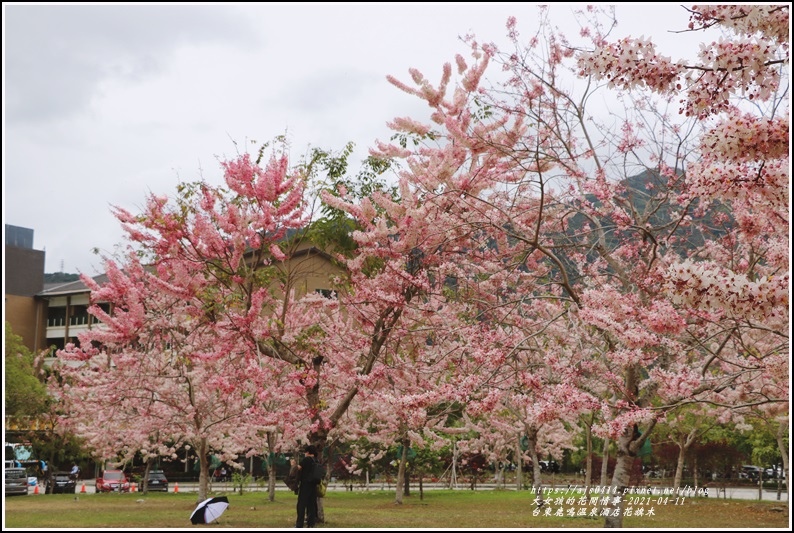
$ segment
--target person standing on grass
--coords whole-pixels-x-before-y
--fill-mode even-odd
[[[308,527],[314,528],[317,520],[317,484],[312,478],[312,473],[316,455],[316,448],[312,445],[307,445],[304,450],[305,456],[298,466],[300,483],[298,492],[296,528],[303,528],[305,519]]]
[[[290,470],[286,478],[285,477],[285,482],[290,490],[295,494],[299,494],[299,486],[300,480],[299,478],[300,472],[298,468],[297,462],[295,458],[290,458]]]

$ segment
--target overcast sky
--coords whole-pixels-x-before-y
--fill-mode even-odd
[[[101,263],[93,248],[110,255],[124,235],[108,207],[115,204],[137,213],[148,192],[172,195],[178,182],[203,178],[220,185],[219,159],[230,157],[283,133],[291,140],[293,157],[305,154],[309,146],[338,150],[351,140],[357,147],[355,162],[363,158],[376,139],[388,140],[386,122],[397,116],[416,115],[425,107],[385,81],[388,74],[409,82],[408,69],[416,66],[435,84],[444,63],[469,53],[458,37],[472,32],[483,42],[504,43],[506,17],[514,15],[527,36],[535,27],[537,5],[526,3],[386,3],[118,4],[17,4],[3,3],[3,223],[34,229],[34,248],[46,251],[45,272],[100,273]],[[664,52],[675,60],[683,55],[668,47],[681,46],[687,39],[665,32],[686,29],[689,14],[677,4],[619,4],[617,36],[655,36]],[[553,23],[574,32],[572,12],[586,4],[554,4],[551,10]]]

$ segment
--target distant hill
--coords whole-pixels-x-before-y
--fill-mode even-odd
[[[705,214],[693,217],[697,223],[690,228],[684,230],[674,223],[671,213],[679,208],[664,201],[664,193],[668,188],[667,180],[656,171],[647,170],[639,174],[622,180],[624,191],[621,197],[638,213],[648,216],[648,222],[651,226],[662,229],[655,237],[665,237],[668,231],[676,231],[678,238],[685,242],[684,246],[691,250],[699,248],[707,241],[717,239],[728,233],[734,225],[729,206],[713,201]],[[570,218],[568,229],[572,235],[580,233],[586,221],[586,217],[580,213]],[[606,236],[606,245],[611,248],[621,242],[616,231],[609,231]],[[594,195],[586,195],[587,200],[597,206],[601,204]],[[727,215],[727,221],[717,223],[714,218],[719,214]],[[615,223],[608,219],[601,220],[604,227],[614,227]],[[690,214],[694,211],[699,202],[695,200],[689,208]],[[662,200],[652,200],[657,195],[661,196]],[[644,238],[640,233],[638,238]]]
[[[66,273],[60,272],[54,273],[44,273],[44,284],[55,283],[63,283],[75,281],[79,280],[79,274]]]

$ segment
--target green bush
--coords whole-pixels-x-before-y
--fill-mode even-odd
[[[237,492],[238,487],[239,489],[239,494],[243,495],[244,491],[244,487],[249,486],[252,482],[253,478],[250,474],[246,473],[236,472],[236,471],[232,473],[232,486],[233,492]]]

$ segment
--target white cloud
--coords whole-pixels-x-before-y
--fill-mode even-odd
[[[34,247],[46,250],[46,272],[59,271],[97,273],[102,266],[90,249],[97,248],[109,253],[123,237],[119,226],[109,213],[109,204],[117,204],[135,211],[149,192],[172,193],[178,180],[220,179],[217,157],[230,156],[252,139],[261,143],[287,131],[295,155],[303,154],[309,145],[339,151],[348,140],[357,143],[359,160],[376,138],[389,138],[385,123],[395,117],[423,113],[424,105],[385,82],[388,74],[407,80],[409,67],[418,67],[433,81],[439,78],[443,64],[468,51],[457,37],[473,31],[482,41],[503,41],[507,16],[515,14],[528,35],[535,26],[536,8],[532,4],[492,3],[338,3],[334,4],[278,3],[175,5],[91,5],[3,4],[4,66],[3,222],[34,229]],[[634,4],[633,23],[622,24],[615,33],[623,35],[686,27],[687,15],[677,4]],[[584,4],[559,4],[551,8],[561,27],[573,21],[570,11]]]

